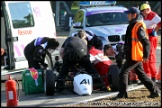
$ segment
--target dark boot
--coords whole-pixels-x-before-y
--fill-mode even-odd
[[[159,92],[155,93],[151,93],[148,97],[149,98],[154,98],[162,96],[161,95],[161,93]]]
[[[119,93],[116,97],[112,98],[112,100],[115,100],[123,98],[128,98],[128,95],[126,91],[124,94]]]

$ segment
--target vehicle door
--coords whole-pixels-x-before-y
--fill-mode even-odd
[[[24,56],[24,49],[27,44],[33,40],[32,32],[32,28],[35,26],[33,14],[33,9],[29,1],[5,1],[5,4],[8,15],[8,18],[11,26],[11,35],[12,39],[18,40],[16,41],[14,41],[13,44],[13,51],[14,59],[17,64],[15,64],[15,69],[18,69],[27,67],[27,62],[21,62],[19,61],[24,61],[26,60]]]
[[[1,7],[1,43],[2,41],[1,46],[1,48],[4,48],[6,54],[2,56],[1,57],[1,70],[5,68],[7,70],[12,70],[15,66],[14,62],[13,47],[13,42],[11,30],[11,24],[10,24],[8,12],[6,8],[5,2],[2,2]],[[2,62],[3,60],[3,64]]]

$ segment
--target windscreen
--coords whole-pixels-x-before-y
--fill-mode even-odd
[[[127,14],[125,14],[125,13],[121,11],[122,12],[118,11],[115,12],[111,11],[107,11],[103,12],[101,11],[98,11],[94,12],[87,12],[86,17],[86,22],[87,20],[86,25],[87,27],[96,26],[111,25],[124,24],[128,24]]]

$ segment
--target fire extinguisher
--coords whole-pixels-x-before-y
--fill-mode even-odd
[[[10,75],[8,75],[8,79],[5,83],[6,87],[6,96],[7,104],[6,102],[8,108],[9,107],[13,107],[18,106],[19,95],[20,91],[19,93],[20,90],[19,87],[19,83],[17,79],[14,77],[16,80],[16,81],[12,79]],[[17,92],[16,83],[17,81],[18,89],[18,94]]]

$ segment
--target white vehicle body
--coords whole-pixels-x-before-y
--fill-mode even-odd
[[[73,21],[72,25],[70,29],[70,33],[69,36],[73,35],[71,34],[81,29],[88,30],[90,30],[95,34],[102,40],[104,46],[106,44],[111,44],[113,45],[120,42],[124,42],[124,38],[126,33],[126,31],[128,24],[128,22],[127,15],[123,12],[128,9],[127,8],[120,6],[101,6],[97,7],[91,7],[78,10],[75,15]],[[100,23],[96,24],[94,24],[98,22]],[[90,23],[91,21],[91,25]],[[95,22],[92,22],[93,21]]]
[[[33,40],[38,37],[45,37],[56,38],[56,32],[55,23],[52,10],[51,5],[49,1],[4,1],[1,5],[1,14],[3,11],[3,16],[1,16],[1,48],[4,48],[7,53],[7,54],[4,58],[4,62],[3,66],[1,63],[1,75],[7,74],[11,72],[16,72],[20,70],[22,70],[28,67],[28,64],[26,59],[24,55],[24,50],[25,46]],[[52,55],[56,53],[54,51]]]
[[[87,74],[81,74],[83,73],[79,74],[75,76],[74,77],[73,85],[74,87],[74,92],[78,94],[79,95],[91,95],[92,93],[93,87],[93,83],[92,76]]]

